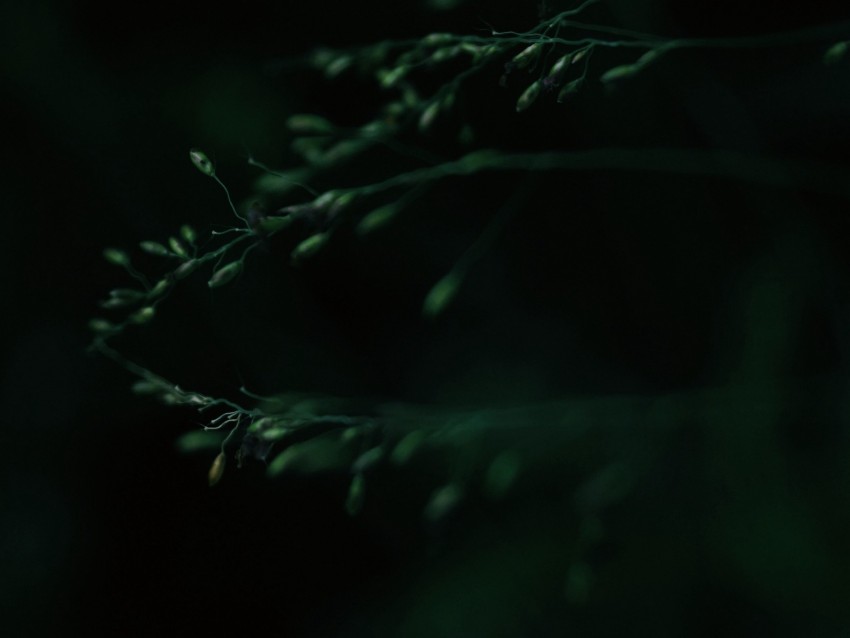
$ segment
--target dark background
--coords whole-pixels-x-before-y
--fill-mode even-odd
[[[204,147],[236,197],[248,196],[255,173],[244,164],[247,151],[271,163],[284,161],[286,114],[311,109],[343,121],[365,117],[381,94],[274,70],[276,61],[321,45],[340,46],[442,31],[473,32],[485,22],[503,30],[531,28],[538,12],[531,2],[461,2],[453,11],[378,1],[241,4],[231,6],[36,2],[3,7],[0,17],[3,224],[0,257],[4,325],[0,361],[4,458],[0,499],[0,616],[9,636],[88,635],[496,636],[719,635],[843,636],[848,625],[850,489],[847,401],[847,200],[794,188],[775,189],[710,179],[595,172],[528,183],[515,175],[451,182],[416,202],[409,222],[359,247],[343,243],[299,272],[290,270],[284,242],[257,256],[238,291],[210,295],[201,282],[123,347],[177,382],[216,395],[245,383],[261,392],[288,389],[429,403],[489,405],[627,393],[649,397],[731,384],[740,390],[741,404],[708,403],[704,412],[682,414],[672,435],[643,440],[625,427],[587,435],[582,449],[536,473],[500,506],[475,499],[439,530],[421,524],[421,501],[440,479],[427,468],[382,473],[361,518],[346,516],[344,477],[267,481],[259,465],[229,474],[213,491],[205,483],[210,457],[179,455],[173,440],[198,425],[196,415],[132,396],[129,376],[106,359],[86,355],[87,326],[105,292],[126,282],[102,257],[102,248],[164,238],[186,221],[206,230],[230,222],[223,194],[186,161],[189,147]],[[513,149],[680,146],[728,149],[842,162],[847,152],[850,86],[847,62],[826,68],[820,43],[774,50],[682,52],[610,96],[595,85],[568,107],[543,102],[520,118],[512,109],[522,83],[498,89],[498,70],[475,81],[464,115],[476,124],[482,143]],[[767,14],[762,2],[611,2],[601,14],[623,27],[683,36],[733,36],[835,22],[849,17],[830,5]],[[606,533],[586,557],[596,583],[583,603],[563,594],[585,522],[574,503],[582,485],[644,444],[651,461],[605,518]],[[519,188],[529,190],[523,208],[476,267],[456,306],[435,325],[419,319],[420,300],[499,207]],[[613,51],[595,62],[593,78],[629,55]]]

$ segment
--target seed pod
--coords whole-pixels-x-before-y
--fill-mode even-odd
[[[215,458],[210,468],[208,475],[209,486],[211,487],[217,484],[222,477],[226,463],[226,458],[224,452],[220,452]]]
[[[567,54],[558,59],[552,66],[548,74],[548,77],[553,78],[557,78],[565,72],[568,66],[571,62],[572,54]]]
[[[236,261],[226,265],[214,272],[208,283],[208,288],[215,288],[224,285],[229,282],[241,272],[242,268],[242,261]]]
[[[149,241],[141,241],[140,244],[140,248],[144,251],[150,254],[160,256],[166,256],[170,254],[167,248],[163,245],[157,242]]]
[[[130,262],[128,255],[124,251],[113,248],[106,248],[103,252],[104,258],[110,263],[121,266],[128,266]]]
[[[521,112],[525,110],[534,103],[541,91],[542,83],[539,81],[535,81],[521,94],[516,104],[516,111]]]
[[[208,176],[213,176],[215,171],[213,164],[203,152],[197,149],[190,149],[190,158],[193,164],[203,173]]]

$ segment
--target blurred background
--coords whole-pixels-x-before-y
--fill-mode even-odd
[[[131,395],[132,377],[103,358],[86,354],[88,321],[109,289],[126,284],[123,274],[103,260],[102,248],[165,238],[186,222],[205,232],[232,222],[223,193],[187,161],[190,147],[204,148],[237,200],[249,197],[257,172],[245,162],[249,155],[276,166],[288,162],[286,116],[312,110],[337,121],[363,123],[385,97],[348,79],[335,86],[280,62],[320,46],[340,47],[442,31],[523,30],[566,3],[483,1],[248,3],[230,6],[39,1],[0,7],[0,104],[3,126],[0,255],[4,326],[0,358],[3,464],[0,498],[0,618],[8,636],[100,635],[475,636],[847,636],[850,625],[850,442],[848,392],[848,199],[797,187],[771,188],[721,179],[604,171],[525,177],[515,174],[450,181],[415,201],[408,218],[366,242],[342,241],[302,269],[289,268],[287,238],[259,251],[237,288],[211,294],[202,281],[187,285],[152,326],[120,343],[122,350],[184,387],[218,396],[244,384],[259,392],[291,390],[474,409],[498,427],[507,408],[525,428],[499,428],[482,444],[487,450],[515,449],[522,461],[518,482],[498,503],[474,493],[439,526],[422,522],[422,503],[441,482],[439,458],[376,474],[360,517],[345,514],[346,476],[267,479],[259,463],[229,474],[214,490],[205,485],[211,457],[179,454],[174,439],[199,426],[197,415]],[[472,123],[477,144],[521,151],[631,146],[720,148],[845,165],[850,117],[850,60],[823,65],[824,42],[774,49],[681,51],[611,94],[594,83],[570,105],[542,102],[519,116],[513,108],[522,82],[499,88],[500,68],[474,79],[458,115]],[[850,16],[838,3],[766,13],[761,3],[608,0],[596,15],[625,28],[684,37],[726,37],[840,23]],[[476,262],[455,304],[435,323],[420,319],[421,299],[506,203],[517,208],[493,246]],[[614,50],[592,67],[591,79],[630,56]],[[568,399],[580,428],[557,428]],[[449,127],[425,143],[450,153]]]

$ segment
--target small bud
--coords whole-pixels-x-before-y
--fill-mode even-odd
[[[510,64],[513,69],[522,69],[527,67],[536,61],[541,51],[542,45],[541,43],[534,43],[527,47],[513,58]]]
[[[441,109],[441,101],[435,100],[428,105],[423,111],[418,122],[418,130],[423,133],[429,129],[439,113]]]
[[[195,167],[207,176],[213,176],[215,171],[213,164],[203,152],[197,149],[192,149],[190,152],[190,158]]]
[[[184,240],[190,244],[194,244],[196,238],[196,234],[194,230],[191,226],[187,225],[183,225],[180,229],[180,233]]]
[[[182,245],[177,238],[173,237],[169,237],[169,246],[172,252],[180,257],[188,257],[188,254],[186,250]]]
[[[590,49],[588,48],[584,48],[574,53],[572,57],[571,64],[575,64],[579,62],[586,57],[587,54]]]
[[[179,280],[184,278],[196,270],[199,262],[195,259],[190,259],[179,266],[174,272],[174,276]]]
[[[483,487],[486,497],[492,500],[497,500],[501,498],[505,495],[515,482],[521,467],[521,463],[518,455],[512,451],[505,451],[496,456],[490,464],[485,474]]]
[[[395,202],[378,208],[369,213],[361,219],[356,228],[356,232],[362,236],[372,232],[383,226],[393,219],[399,211],[400,207],[398,203]]]
[[[375,466],[383,458],[384,454],[383,448],[379,447],[375,447],[365,452],[356,459],[352,466],[352,471],[357,474],[360,474],[367,471]]]
[[[325,135],[334,132],[334,126],[330,121],[320,116],[312,114],[294,114],[288,118],[286,124],[288,129],[295,134],[304,135]]]
[[[152,319],[155,314],[155,309],[151,306],[147,306],[140,309],[136,312],[132,314],[129,318],[131,322],[138,324],[143,324],[148,322]]]
[[[113,289],[110,293],[111,298],[125,300],[129,302],[141,300],[146,295],[141,291],[130,289]]]
[[[834,44],[828,48],[823,57],[824,64],[831,65],[837,63],[844,57],[848,49],[848,41],[843,41]]]
[[[104,319],[96,318],[89,321],[88,326],[90,330],[96,333],[102,334],[110,332],[115,328],[112,323]]]
[[[581,86],[582,80],[581,79],[577,79],[570,82],[563,87],[559,92],[557,98],[557,103],[562,103],[571,95],[577,92]]]
[[[147,293],[148,298],[154,298],[159,296],[163,294],[168,288],[169,284],[169,280],[165,278],[157,282],[153,288]]]
[[[551,78],[557,79],[565,72],[568,66],[571,62],[571,55],[567,54],[558,59],[552,66],[547,76]]]
[[[401,65],[392,69],[382,69],[377,72],[377,77],[382,88],[390,88],[394,86],[407,74],[409,67],[405,65]]]
[[[430,319],[440,314],[455,296],[462,281],[462,277],[458,272],[454,271],[448,274],[435,284],[429,292],[424,301],[423,306],[423,314]]]
[[[128,255],[124,251],[113,248],[108,248],[103,251],[104,258],[110,263],[121,266],[128,266],[130,262]]]
[[[222,477],[226,463],[226,458],[224,453],[220,452],[215,458],[210,468],[208,475],[208,479],[210,487],[216,485]]]
[[[208,288],[215,288],[227,284],[242,271],[242,261],[236,261],[226,265],[214,272],[208,283]]]
[[[362,508],[364,500],[365,484],[365,480],[362,474],[358,473],[353,478],[348,493],[345,506],[346,511],[349,515],[353,516],[360,512]]]
[[[427,46],[437,46],[447,44],[454,40],[455,36],[449,33],[432,33],[422,38],[422,43]]]
[[[155,394],[162,390],[162,386],[153,382],[146,380],[140,380],[133,383],[131,390],[134,394],[142,396]]]
[[[425,439],[425,434],[420,430],[414,430],[401,439],[392,452],[390,458],[391,462],[395,465],[405,465],[413,456]]]
[[[309,237],[298,244],[292,252],[291,257],[294,262],[310,257],[317,253],[327,242],[329,237],[327,233],[319,233]]]
[[[516,111],[521,112],[525,110],[534,103],[541,91],[542,85],[541,81],[535,81],[521,94],[516,104]]]
[[[140,248],[144,251],[150,254],[160,256],[167,256],[170,254],[167,248],[163,245],[157,242],[149,241],[141,241],[140,244]]]
[[[629,64],[627,65],[623,65],[612,68],[607,71],[600,77],[600,81],[604,83],[609,83],[625,79],[635,74],[641,69],[637,64]]]
[[[443,519],[454,510],[463,498],[463,491],[461,487],[455,484],[448,484],[434,491],[425,507],[423,514],[426,520],[433,522],[437,522]]]
[[[332,60],[325,65],[324,70],[325,77],[329,79],[333,79],[342,73],[353,64],[353,57],[349,55],[341,55]]]

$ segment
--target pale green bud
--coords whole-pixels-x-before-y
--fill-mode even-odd
[[[157,242],[151,241],[141,241],[140,244],[140,248],[144,251],[150,254],[160,256],[166,256],[170,254],[167,248],[163,245]]]
[[[319,233],[307,238],[298,244],[292,252],[291,256],[292,260],[296,262],[314,255],[327,243],[329,237],[327,233]]]
[[[128,266],[130,262],[128,255],[124,251],[113,248],[106,248],[103,252],[104,258],[110,263],[121,266]]]
[[[287,128],[292,132],[301,135],[323,135],[332,133],[335,130],[333,124],[325,118],[314,114],[294,114],[287,119]]]
[[[188,254],[186,250],[176,237],[169,237],[169,246],[172,252],[177,255],[181,257],[188,257]]]
[[[140,309],[136,312],[132,314],[129,318],[131,322],[138,324],[143,324],[148,322],[154,317],[155,313],[155,309],[151,306],[147,306]]]
[[[526,110],[530,106],[531,106],[540,94],[542,86],[542,82],[535,81],[521,94],[516,104],[516,111],[519,112]]]
[[[241,272],[242,268],[242,261],[236,261],[226,265],[214,272],[208,283],[208,288],[215,288],[227,284]]]
[[[196,234],[194,230],[191,226],[187,225],[183,225],[180,229],[180,233],[184,240],[190,244],[194,244],[196,238]]]
[[[213,164],[203,152],[197,149],[192,149],[190,152],[190,159],[195,166],[199,170],[207,176],[213,176],[215,172]]]

